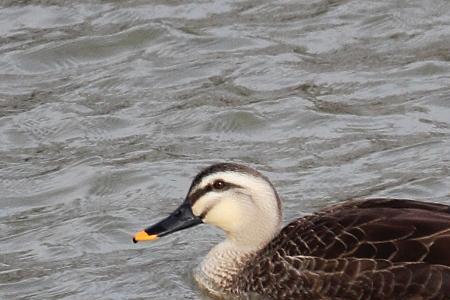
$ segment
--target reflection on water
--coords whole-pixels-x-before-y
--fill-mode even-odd
[[[188,4],[182,1],[84,1],[75,2],[47,1],[4,1],[0,11],[0,205],[0,291],[4,299],[204,299],[193,284],[191,270],[222,234],[212,228],[201,226],[185,234],[175,234],[152,244],[132,245],[130,234],[169,212],[180,203],[194,174],[209,163],[229,160],[251,164],[272,178],[284,200],[288,220],[330,203],[352,197],[390,196],[450,202],[450,18],[448,1],[411,1],[401,4],[390,1],[365,2],[353,1],[288,1],[278,4],[267,1],[206,1]]]

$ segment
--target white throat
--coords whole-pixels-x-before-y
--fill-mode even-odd
[[[229,240],[227,239],[211,249],[194,273],[195,278],[198,284],[209,292],[213,294],[221,295],[224,292],[230,292],[233,282],[233,280],[251,258],[256,254],[259,249],[254,249],[238,246]]]

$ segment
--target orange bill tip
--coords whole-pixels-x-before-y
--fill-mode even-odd
[[[136,243],[139,241],[149,241],[158,239],[158,236],[156,235],[151,235],[147,234],[144,230],[135,234],[133,238],[133,242]]]

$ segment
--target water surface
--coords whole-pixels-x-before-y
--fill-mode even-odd
[[[354,197],[402,197],[450,203],[450,5],[448,1],[250,1],[105,1],[3,1],[0,8],[0,230],[0,299],[208,299],[197,291],[190,271],[223,235],[218,231],[203,225],[184,233],[172,235],[151,244],[132,244],[130,235],[166,215],[181,202],[194,175],[212,162],[233,161],[253,165],[272,179],[284,201],[286,221],[332,203]]]

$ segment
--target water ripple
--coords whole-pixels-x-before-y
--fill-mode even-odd
[[[64,1],[41,0],[37,1],[3,1],[0,11],[0,189],[3,193],[0,201],[0,290],[6,299],[205,299],[193,282],[191,270],[223,235],[213,228],[200,226],[189,233],[168,236],[154,244],[134,245],[130,239],[132,233],[170,213],[184,198],[192,177],[200,168],[218,161],[235,161],[255,166],[272,179],[284,201],[286,220],[306,214],[328,204],[354,197],[394,197],[426,199],[450,204],[450,67],[450,33],[449,2],[444,0],[412,1],[405,4],[389,1],[366,2],[325,0],[272,2],[210,0],[193,3],[179,1]]]

